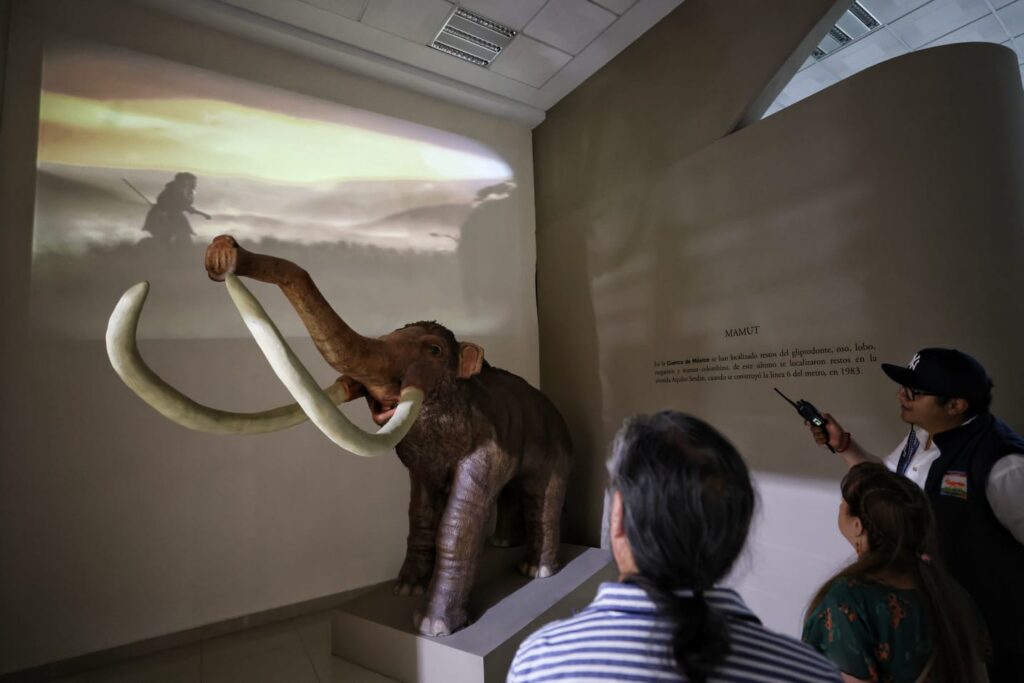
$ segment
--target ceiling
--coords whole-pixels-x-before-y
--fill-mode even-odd
[[[1024,59],[1024,0],[858,0],[880,22],[881,26],[857,40],[847,44],[820,60],[809,58],[767,111],[768,116],[839,81],[875,64],[916,50],[947,44],[969,42],[987,42],[1005,45],[1017,53],[1019,65]]]
[[[544,120],[544,113],[684,0],[460,0],[456,3],[445,0],[137,0],[238,35],[250,37],[356,73],[533,126]],[[1019,63],[1024,42],[1024,0],[858,0],[882,25],[818,60],[809,58],[767,111],[769,115],[876,63],[919,49],[948,43],[976,41],[1001,43],[1017,51]],[[457,6],[504,24],[518,33],[488,67],[474,66],[428,46]]]
[[[428,47],[457,5],[449,0],[138,0],[168,12],[269,43],[375,78],[534,126],[544,120],[545,112],[680,4],[683,0],[460,0],[458,6],[511,28],[518,34],[486,69]]]

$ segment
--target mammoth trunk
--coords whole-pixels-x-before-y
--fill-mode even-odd
[[[327,363],[335,370],[354,379],[363,385],[386,376],[387,369],[386,358],[386,348],[381,341],[361,336],[341,321],[347,333],[331,332],[326,340],[313,336],[314,342]]]
[[[209,276],[216,281],[223,281],[228,274],[246,277],[278,286],[296,311],[324,359],[332,368],[361,382],[370,377],[376,377],[382,372],[383,346],[379,340],[365,337],[355,332],[331,307],[306,271],[295,263],[278,257],[251,252],[244,249],[231,237],[222,235],[216,238],[207,250],[206,265]]]
[[[376,434],[368,434],[354,426],[335,406],[328,395],[318,388],[308,370],[303,366],[259,303],[235,275],[227,275],[226,280],[227,289],[245,323],[276,374],[312,421],[324,434],[338,445],[358,455],[372,457],[389,451],[397,445],[416,421],[423,399],[423,391],[414,387],[404,387],[387,421]]]
[[[381,376],[385,371],[386,350],[382,341],[363,336],[352,329],[333,309],[313,283],[307,272],[296,267],[297,271],[286,280],[279,282],[281,289],[295,309],[325,361],[338,372],[349,376],[364,384],[368,379]]]

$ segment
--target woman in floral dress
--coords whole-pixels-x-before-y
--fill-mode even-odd
[[[838,522],[840,532],[853,545],[858,558],[822,586],[810,604],[804,626],[803,640],[837,664],[847,682],[894,683],[971,683],[988,681],[981,655],[984,628],[965,592],[949,577],[936,556],[935,524],[929,502],[917,485],[876,462],[854,466],[843,480]]]

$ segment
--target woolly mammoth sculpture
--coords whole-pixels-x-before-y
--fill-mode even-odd
[[[530,577],[546,577],[558,571],[559,521],[570,463],[570,441],[564,421],[550,401],[520,377],[487,364],[478,345],[458,341],[448,329],[433,322],[415,322],[376,339],[357,335],[331,307],[306,272],[290,261],[246,251],[229,236],[219,236],[206,251],[206,268],[210,279],[227,282],[228,291],[269,362],[298,403],[261,413],[230,413],[200,405],[161,380],[142,362],[134,336],[149,285],[141,283],[126,292],[110,317],[106,344],[112,365],[128,386],[163,415],[190,429],[223,434],[251,434],[280,430],[309,418],[334,442],[357,455],[374,456],[395,450],[411,476],[407,553],[394,588],[396,595],[427,594],[424,610],[415,617],[415,627],[426,636],[446,635],[467,625],[467,605],[492,504],[498,506],[494,544],[511,546],[524,531],[527,545],[520,570]],[[329,388],[320,390],[258,303],[236,276],[244,276],[279,286],[302,320],[325,361],[342,376]],[[351,424],[335,405],[364,396],[379,431],[370,435]]]

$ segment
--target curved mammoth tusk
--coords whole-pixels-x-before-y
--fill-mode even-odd
[[[391,419],[374,434],[370,434],[353,425],[318,386],[284,339],[259,302],[235,275],[227,275],[226,284],[230,295],[247,326],[277,375],[311,420],[328,438],[341,447],[360,456],[371,457],[390,452],[405,436],[417,418],[423,401],[423,391],[414,387],[403,387],[400,401]]]
[[[136,334],[141,311],[149,291],[149,282],[141,282],[132,287],[123,294],[110,317],[106,333],[106,348],[112,366],[128,387],[153,408],[172,421],[193,430],[217,434],[254,434],[272,432],[291,427],[304,421],[308,418],[299,404],[295,403],[262,412],[242,413],[223,411],[200,404],[174,388],[156,374],[143,360],[136,344]],[[347,400],[347,390],[342,384],[336,383],[326,390],[332,401],[341,402]]]

